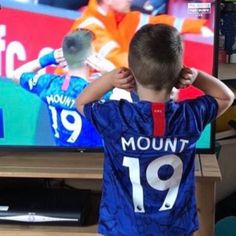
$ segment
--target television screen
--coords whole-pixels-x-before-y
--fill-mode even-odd
[[[1,0],[0,21],[0,148],[7,148],[51,150],[57,149],[70,150],[102,150],[102,142],[95,129],[88,124],[86,120],[80,117],[75,111],[65,110],[61,110],[59,115],[53,106],[49,106],[41,97],[31,93],[9,79],[13,71],[20,66],[52,50],[60,47],[63,36],[69,32],[76,19],[80,18],[82,14],[86,11],[87,6],[83,6],[77,10],[62,9],[57,7],[40,4],[40,1],[12,0],[11,1]],[[147,16],[160,16],[164,14],[177,17],[174,26],[180,29],[183,25],[183,20],[187,18],[201,19],[205,19],[205,29],[200,33],[193,32],[183,33],[182,35],[184,43],[184,64],[193,67],[203,70],[209,73],[215,73],[216,59],[215,51],[216,45],[216,23],[217,2],[212,0],[152,0],[148,1],[140,0],[133,0],[130,11],[138,11]],[[204,131],[197,144],[197,151],[201,153],[213,152],[214,136],[213,124],[209,124]],[[178,100],[182,100],[196,97],[202,95],[202,92],[191,86],[190,88],[179,91],[178,96]],[[70,101],[64,97],[54,95],[50,101],[55,103],[59,102],[70,103],[72,107],[74,100]],[[43,69],[40,73],[48,73],[55,72],[55,68]],[[61,127],[67,131],[62,138],[57,130]]]

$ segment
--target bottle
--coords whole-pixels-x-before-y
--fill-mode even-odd
[[[225,36],[221,31],[220,29],[219,36],[219,41],[218,56],[218,62],[224,64],[222,63],[226,63],[227,62],[226,57],[227,59],[227,54],[225,48]],[[222,24],[222,19],[221,21],[221,26]]]

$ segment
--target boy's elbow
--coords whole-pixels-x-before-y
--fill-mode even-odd
[[[233,103],[235,99],[235,95],[232,90],[229,90],[228,97],[228,101],[230,107]]]
[[[217,117],[221,116],[233,103],[235,98],[235,95],[234,94],[230,89],[229,92],[228,92],[226,97],[223,99],[222,99],[218,102],[219,108]]]

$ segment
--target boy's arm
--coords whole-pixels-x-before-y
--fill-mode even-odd
[[[233,92],[222,82],[218,79],[202,71],[199,71],[195,81],[194,81],[193,85],[198,88],[202,90],[205,94],[209,95],[215,98],[218,104],[218,108],[217,117],[221,115],[231,106],[233,102],[235,97]]]
[[[35,59],[35,60],[29,62],[21,66],[14,71],[12,76],[9,77],[15,82],[19,84],[20,83],[20,79],[23,73],[28,72],[33,72],[37,73],[41,68],[42,70],[42,68],[38,60],[39,59]]]
[[[77,98],[76,101],[76,106],[78,110],[81,114],[84,114],[84,105],[98,100],[107,92],[115,87],[116,87],[129,90],[133,88],[134,86],[134,82],[133,77],[128,69],[124,68],[119,68],[105,74],[98,79],[88,85]]]
[[[221,115],[231,106],[233,102],[235,97],[233,92],[221,81],[215,77],[206,73],[202,71],[199,71],[193,68],[184,68],[181,73],[181,78],[177,87],[180,88],[186,87],[191,84],[196,87],[203,91],[205,94],[214,97],[218,104],[218,108],[217,117]]]
[[[11,75],[11,79],[17,83],[20,83],[20,79],[23,73],[28,72],[32,72],[36,73],[43,68],[49,65],[53,65],[52,64],[56,65],[60,63],[62,64],[64,63],[64,59],[63,54],[61,49],[57,49],[57,50],[51,52],[39,58],[29,62],[21,66],[14,71],[12,77]]]

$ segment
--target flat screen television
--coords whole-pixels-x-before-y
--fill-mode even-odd
[[[27,1],[9,1],[1,0],[0,21],[0,148],[12,150],[41,150],[92,151],[102,151],[103,149],[101,142],[96,145],[88,142],[85,146],[81,145],[61,146],[56,145],[54,138],[54,133],[50,123],[50,112],[40,98],[26,91],[18,85],[11,82],[8,78],[12,71],[21,65],[55,48],[59,48],[63,37],[70,29],[75,19],[80,16],[81,12],[58,8],[32,3],[21,3]],[[183,35],[184,43],[184,63],[188,66],[192,66],[210,73],[216,75],[217,71],[217,39],[218,31],[216,21],[218,17],[217,10],[217,1],[211,0],[167,0],[153,1],[133,0],[132,9],[142,11],[149,14],[155,15],[165,13],[177,16],[181,18],[185,17],[202,18],[206,19],[208,28],[212,30],[212,35],[190,34],[190,33]],[[214,124],[209,124],[204,131],[197,144],[197,153],[212,153],[214,150]],[[196,97],[203,94],[195,88],[191,88],[180,91],[179,100]],[[76,128],[72,120],[67,119],[65,124],[72,134]]]

